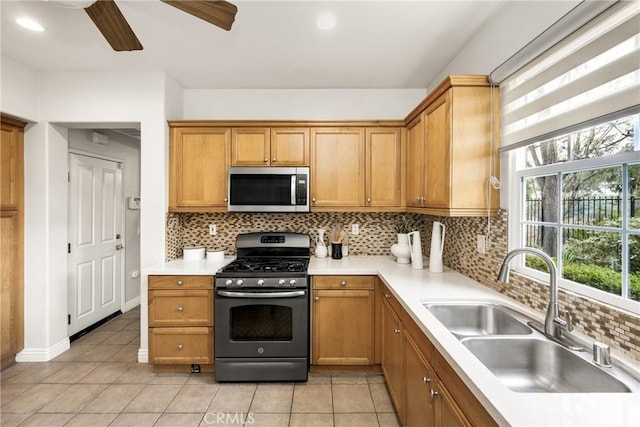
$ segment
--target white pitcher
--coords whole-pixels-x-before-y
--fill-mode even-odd
[[[445,233],[445,226],[440,222],[434,220],[433,226],[429,262],[429,271],[433,273],[443,273],[443,253]]]
[[[423,269],[423,258],[421,240],[419,231],[414,231],[409,233],[409,245],[411,253],[411,260],[413,269]]]
[[[328,253],[328,249],[324,242],[324,237],[326,230],[324,229],[318,229],[317,231],[318,235],[316,237],[316,241],[315,256],[318,258],[323,258],[327,257]]]

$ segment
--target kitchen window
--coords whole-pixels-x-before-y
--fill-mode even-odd
[[[541,249],[556,261],[562,286],[571,290],[614,305],[633,309],[640,300],[640,114],[634,114],[514,150],[512,158],[516,171],[517,190],[511,208],[517,215],[517,226],[511,226],[513,247],[529,246]],[[546,277],[547,267],[536,258],[527,256],[520,264],[521,273],[542,279]]]
[[[501,151],[509,166],[509,245],[511,249],[526,246],[541,249],[557,262],[561,287],[615,306],[636,312],[640,309],[640,64],[640,2],[619,2],[587,19],[585,24],[553,46],[530,59],[500,82],[502,113]],[[520,259],[514,267],[524,274],[548,281],[546,266],[529,256]],[[558,22],[549,32],[559,31],[565,24]]]

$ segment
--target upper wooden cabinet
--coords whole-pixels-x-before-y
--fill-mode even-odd
[[[364,206],[365,198],[365,147],[364,128],[356,127],[352,128],[311,128],[311,209],[324,208],[343,208],[348,207],[355,208]]]
[[[485,76],[450,76],[439,86],[407,117],[408,137],[407,211],[448,216],[479,216],[496,213],[499,206],[499,190],[489,189],[489,179],[492,174],[498,175],[499,169],[497,150],[498,108],[498,92],[493,93]],[[487,206],[487,191],[491,192],[491,204]]]
[[[232,131],[228,128],[206,127],[172,127],[171,132],[170,148],[169,205],[169,211],[207,211],[226,210],[227,204],[227,170],[230,160],[230,136]]]
[[[403,177],[404,147],[401,128],[366,128],[365,137],[366,142],[365,149],[366,162],[365,167],[365,184],[366,206],[377,207],[399,207],[403,204],[405,187]]]
[[[309,128],[254,128],[248,127],[246,128],[233,128],[232,131],[231,166],[309,166]]]
[[[405,148],[402,127],[381,127],[311,128],[311,206],[314,211],[341,210],[369,210],[373,211],[392,210],[401,210],[404,205],[404,190],[403,167],[405,163]]]

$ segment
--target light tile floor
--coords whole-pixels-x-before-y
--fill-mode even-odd
[[[52,361],[43,363],[18,363],[0,372],[0,426],[172,426],[243,426],[338,427],[399,426],[382,375],[310,375],[307,383],[216,383],[213,374],[187,374],[155,373],[150,365],[136,363],[139,344],[139,309],[121,315],[74,342],[69,350]]]

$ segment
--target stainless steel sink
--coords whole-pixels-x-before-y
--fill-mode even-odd
[[[572,352],[553,342],[536,338],[518,338],[491,337],[487,338],[465,338],[460,341],[507,387],[515,392],[572,393],[605,392],[616,393],[624,393],[632,391],[626,384],[609,374],[611,368],[600,368]]]
[[[532,333],[532,329],[522,322],[516,319],[514,316],[507,313],[506,309],[493,304],[472,302],[473,303],[425,303],[424,305],[446,328],[460,339],[467,337],[493,335],[527,335]]]

